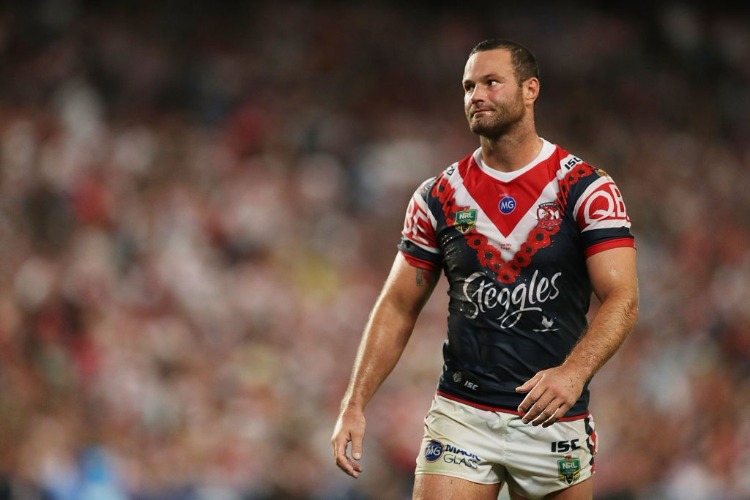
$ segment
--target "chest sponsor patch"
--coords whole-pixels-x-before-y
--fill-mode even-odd
[[[498,208],[502,214],[507,215],[511,214],[516,208],[517,204],[516,199],[509,195],[505,195],[500,201],[498,205]]]

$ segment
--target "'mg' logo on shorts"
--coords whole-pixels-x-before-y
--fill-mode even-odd
[[[426,447],[424,455],[426,460],[429,462],[434,462],[439,459],[442,455],[444,449],[442,443],[436,440],[431,440]]]

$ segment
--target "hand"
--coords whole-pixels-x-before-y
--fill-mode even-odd
[[[523,415],[522,419],[524,423],[531,423],[535,426],[549,427],[565,415],[568,410],[572,407],[581,395],[584,383],[574,374],[569,373],[562,366],[549,369],[540,371],[533,377],[517,388],[516,391],[528,393],[519,406],[518,411]]]
[[[362,447],[366,424],[364,416],[361,411],[349,410],[344,410],[340,414],[334,429],[333,435],[331,440],[333,447],[333,452],[336,464],[341,469],[352,477],[357,478],[362,470],[362,466],[356,462],[362,458]],[[347,453],[347,448],[351,441],[351,458]]]

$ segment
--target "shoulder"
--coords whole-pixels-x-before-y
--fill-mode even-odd
[[[583,159],[567,151],[559,146],[556,146],[557,150],[551,158],[557,171],[556,174],[558,179],[563,187],[571,188],[575,185],[588,186],[594,183],[601,184],[614,182],[611,176],[603,169],[589,163]]]
[[[473,153],[464,158],[449,165],[436,175],[425,180],[416,188],[414,195],[422,198],[426,198],[430,196],[435,197],[439,197],[447,190],[452,190],[453,186],[460,182],[462,178],[462,173],[471,161],[473,157]]]

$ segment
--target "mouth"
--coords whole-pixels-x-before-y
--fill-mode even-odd
[[[476,117],[480,117],[488,114],[492,111],[488,109],[476,109],[471,112],[471,116],[472,118]]]

